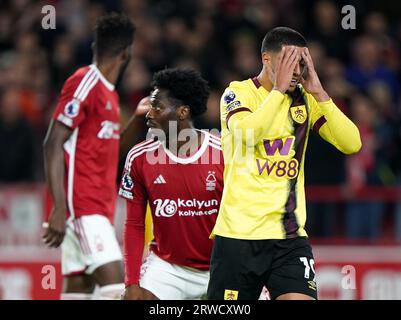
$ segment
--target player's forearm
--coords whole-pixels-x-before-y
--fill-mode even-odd
[[[337,149],[346,154],[352,154],[358,152],[362,145],[359,131],[355,124],[337,107],[331,99],[327,101],[317,103],[327,122],[320,128],[319,133],[323,138],[334,145]]]
[[[322,103],[327,102],[330,100],[330,96],[327,93],[327,92],[322,89],[322,90],[319,91],[315,93],[312,93],[313,96],[318,103]]]
[[[125,275],[125,283],[126,287],[135,284],[139,284],[139,279],[140,271],[144,249],[145,225],[146,202],[137,199],[132,201],[126,200],[126,218],[123,237],[124,247]]]
[[[125,272],[125,283],[126,287],[139,284],[139,280],[141,264],[144,250],[144,225],[137,225],[129,221],[126,221],[124,235],[124,250]]]
[[[54,207],[62,209],[66,208],[66,201],[64,187],[64,178],[65,172],[63,147],[55,142],[53,141],[45,141],[44,146],[44,161],[46,180],[48,186],[53,200]],[[62,212],[61,210],[56,212]]]
[[[252,143],[249,139],[250,136],[254,139],[253,143],[255,144],[263,137],[276,137],[280,135],[282,130],[281,125],[285,117],[288,117],[288,107],[285,111],[282,104],[284,97],[282,93],[276,90],[272,90],[259,108],[253,112],[242,112],[232,116],[228,123],[229,129],[233,134],[240,134],[243,142]]]

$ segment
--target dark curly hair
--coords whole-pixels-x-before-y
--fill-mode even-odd
[[[207,102],[210,90],[207,81],[203,79],[200,73],[194,70],[188,69],[183,69],[171,68],[156,72],[153,78],[152,86],[161,89],[168,89],[169,97],[178,100],[180,105],[187,105],[189,106],[192,118],[198,116],[204,113],[207,109]]]
[[[261,53],[268,51],[276,52],[281,50],[283,45],[293,45],[301,47],[305,47],[307,44],[305,39],[300,33],[293,29],[286,27],[276,27],[267,33],[264,38],[262,44],[261,49]]]
[[[130,45],[133,43],[136,28],[130,19],[124,14],[119,14],[114,12],[103,16],[98,19],[95,29],[95,43],[96,51],[99,56],[116,56]]]

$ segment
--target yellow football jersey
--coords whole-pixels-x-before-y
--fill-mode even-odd
[[[240,239],[282,239],[307,235],[304,229],[306,218],[306,210],[304,186],[304,159],[310,129],[314,129],[327,141],[346,154],[357,152],[362,147],[358,129],[336,106],[331,100],[319,103],[299,85],[293,94],[284,94],[275,90],[268,92],[256,78],[232,82],[222,96],[220,105],[222,145],[225,165],[223,195],[216,224],[211,236],[217,235]]]

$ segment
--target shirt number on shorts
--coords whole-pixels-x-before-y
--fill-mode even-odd
[[[307,257],[300,257],[300,261],[304,264],[305,268],[304,278],[309,279],[310,275],[310,271],[311,269],[314,275],[313,281],[315,281],[315,274],[314,263],[314,259],[310,259],[309,262]]]

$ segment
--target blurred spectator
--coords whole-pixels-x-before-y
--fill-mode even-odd
[[[401,160],[400,162],[401,156],[401,118],[398,117],[395,128],[394,136],[393,140],[396,146],[396,150],[394,158],[395,159],[394,166],[398,186],[401,186]],[[396,204],[395,213],[395,236],[397,240],[401,242],[401,198]],[[401,99],[399,103],[398,110],[399,114],[401,114]]]
[[[261,66],[260,58],[259,57],[256,39],[250,34],[243,33],[235,36],[232,42],[233,62],[234,69],[236,70],[242,79],[253,77],[259,74]]]
[[[347,206],[346,213],[346,234],[349,239],[376,239],[380,234],[382,226],[383,214],[383,204],[375,201],[361,201],[353,200],[353,196],[357,196],[363,187],[373,185],[377,185],[381,184],[376,157],[376,153],[378,149],[378,138],[375,129],[375,121],[378,115],[373,105],[366,97],[360,96],[355,96],[352,100],[351,104],[353,120],[360,130],[361,138],[363,143],[361,151],[357,154],[346,157],[348,194],[351,201]]]
[[[0,109],[0,150],[2,150],[2,154],[0,158],[0,183],[32,182],[34,180],[35,160],[35,136],[31,126],[23,116],[19,100],[20,96],[17,90],[13,88],[8,88],[2,95]]]
[[[306,185],[328,185],[341,187],[345,182],[345,155],[326,142],[319,136],[314,133],[310,133],[308,145],[309,154],[305,161],[306,181]],[[314,237],[329,237],[334,236],[337,229],[337,217],[339,210],[339,204],[334,202],[324,202],[320,203],[308,202],[307,207],[308,211],[307,230],[310,235]]]
[[[346,76],[348,81],[364,92],[367,92],[370,84],[376,81],[381,81],[388,85],[391,91],[392,95],[394,101],[398,101],[399,89],[399,85],[395,74],[383,64],[383,52],[382,47],[374,37],[364,35],[356,39],[352,47],[352,52],[354,64],[347,69]]]
[[[54,83],[53,83],[55,90],[60,89],[65,80],[73,73],[76,64],[75,60],[74,43],[71,38],[66,36],[62,36],[57,39],[56,43],[51,59],[52,78],[54,79]]]
[[[201,116],[195,119],[195,123],[197,127],[212,130],[214,129],[219,131],[221,130],[220,119],[220,103],[221,93],[216,91],[211,91],[208,102],[207,111]]]
[[[348,99],[356,92],[351,84],[345,80],[345,67],[343,63],[338,59],[334,58],[328,58],[324,60],[324,67],[322,71],[323,79],[326,89],[328,93],[336,102],[337,106],[344,112],[348,114],[350,111],[348,107]]]
[[[365,19],[364,24],[365,33],[376,40],[380,45],[382,49],[382,60],[384,65],[389,69],[394,72],[399,73],[401,66],[401,62],[399,58],[400,54],[400,42],[395,39],[391,38],[389,32],[389,27],[388,22],[383,14],[379,12],[375,11],[368,14]]]
[[[344,33],[341,27],[340,15],[341,9],[339,5],[332,1],[327,0],[323,0],[317,2],[313,9],[314,16],[312,21],[314,25],[308,37],[308,40],[313,40],[322,43],[326,48],[329,55],[344,59],[346,58],[349,31]]]
[[[126,71],[123,81],[122,87],[124,92],[127,93],[123,97],[127,102],[129,111],[133,114],[137,105],[142,98],[150,94],[150,84],[152,79],[152,75],[141,60],[133,59],[130,63]]]
[[[398,123],[396,107],[392,100],[389,87],[384,82],[374,82],[369,87],[369,97],[377,108],[376,112],[377,116],[375,122],[377,137],[377,146],[376,158],[379,175],[384,185],[393,185],[396,183],[396,179],[398,163],[400,161],[397,141]]]

